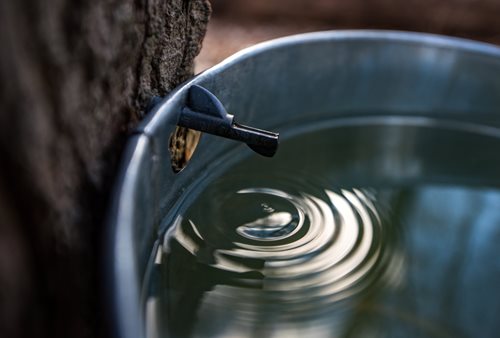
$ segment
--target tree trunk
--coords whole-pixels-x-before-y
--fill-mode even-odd
[[[16,0],[0,2],[0,77],[2,81],[0,98],[0,337],[94,337],[106,335],[106,318],[102,306],[101,274],[99,268],[103,219],[119,156],[127,134],[143,116],[145,107],[152,95],[164,95],[192,75],[193,58],[198,54],[205,31],[210,11],[208,0],[108,0],[67,1],[59,0]]]

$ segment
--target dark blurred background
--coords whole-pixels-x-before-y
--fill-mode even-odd
[[[387,29],[426,32],[462,37],[500,44],[500,0],[494,0],[335,0],[211,0],[213,11],[201,52],[196,61],[196,72],[201,71],[217,63],[237,51],[259,42],[282,36],[312,31],[338,29]]]

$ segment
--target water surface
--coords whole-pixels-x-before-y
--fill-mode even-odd
[[[500,141],[495,130],[457,123],[424,119],[401,118],[375,119],[369,118],[306,124],[300,129],[285,131],[285,139],[274,159],[248,156],[226,170],[206,186],[192,203],[184,205],[164,235],[150,270],[150,280],[144,298],[148,337],[494,337],[500,329],[500,188]]]

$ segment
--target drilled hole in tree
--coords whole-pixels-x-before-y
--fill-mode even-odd
[[[171,135],[169,141],[169,149],[171,157],[171,165],[174,172],[177,173],[184,169],[194,153],[199,141],[201,136],[201,132],[187,128],[183,127],[177,126],[175,130]]]

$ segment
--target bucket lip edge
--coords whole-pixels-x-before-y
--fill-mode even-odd
[[[212,73],[223,69],[245,58],[254,56],[266,51],[302,43],[311,43],[329,41],[353,41],[358,40],[387,41],[413,43],[422,44],[435,47],[444,47],[487,55],[496,57],[500,57],[500,46],[485,42],[465,38],[422,32],[394,30],[362,29],[354,30],[327,30],[295,34],[264,41],[243,49],[229,56],[228,57],[198,74],[190,81],[186,84],[190,84],[200,77],[204,77]]]

